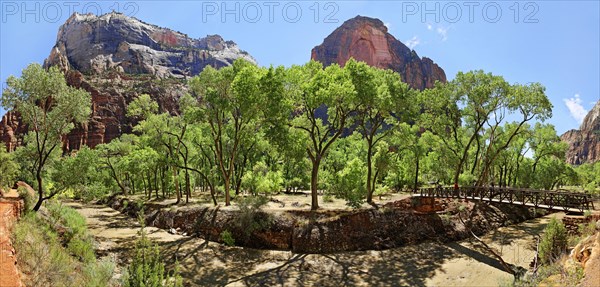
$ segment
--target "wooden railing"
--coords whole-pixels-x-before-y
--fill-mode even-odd
[[[478,187],[471,186],[467,187],[460,187],[457,189],[450,187],[420,188],[414,196],[448,198],[457,198],[498,202],[517,204],[549,209],[569,211],[577,210],[581,212],[594,209],[593,200],[591,195],[582,193],[552,191],[514,188],[494,187]]]

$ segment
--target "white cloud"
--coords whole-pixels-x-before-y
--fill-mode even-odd
[[[451,28],[449,27],[438,27],[436,30],[437,34],[441,36],[442,40],[442,41],[446,41],[448,37],[448,30]]]
[[[420,39],[416,36],[415,36],[410,39],[406,41],[406,46],[412,50],[413,49],[418,45],[420,44]]]
[[[432,24],[428,23],[425,25],[427,25],[427,29],[430,30],[434,29],[433,28]]]
[[[563,99],[572,117],[578,121],[581,124],[583,121],[588,112],[582,105],[582,101],[579,94],[575,94],[573,98]]]

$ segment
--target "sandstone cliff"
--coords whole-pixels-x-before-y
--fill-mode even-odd
[[[577,165],[585,163],[593,163],[600,160],[600,101],[595,104],[595,105],[591,111],[587,114],[579,130],[570,130],[561,136],[561,139],[569,144],[569,148],[566,155],[567,163]]]
[[[92,95],[92,114],[88,124],[79,126],[63,139],[65,150],[77,149],[83,144],[93,146],[107,142],[131,130],[135,123],[125,115],[128,103],[140,95],[146,93],[159,103],[161,112],[175,113],[179,97],[186,93],[186,78],[198,74],[208,65],[218,68],[229,65],[239,57],[255,63],[253,58],[231,41],[224,41],[218,34],[199,39],[193,39],[182,33],[163,28],[117,13],[112,13],[100,16],[90,14],[82,15],[75,13],[60,27],[56,43],[44,64],[46,66],[58,65],[64,72],[69,85],[85,89]],[[22,143],[22,138],[27,129],[19,119],[19,115],[9,111],[0,122],[0,138],[7,146],[10,151]]]
[[[312,49],[311,58],[320,62],[327,66],[334,63],[344,65],[348,59],[353,58],[379,68],[391,69],[399,73],[404,81],[414,88],[420,90],[433,87],[435,81],[446,82],[446,76],[444,70],[427,57],[420,58],[415,51],[410,49],[389,33],[386,26],[380,20],[362,16],[358,16],[345,22],[328,36],[322,44]]]
[[[49,57],[44,65],[59,65],[66,68],[72,68],[86,74],[99,74],[108,70],[113,70],[130,74],[149,74],[161,77],[183,77],[200,73],[206,65],[210,65],[216,68],[228,65],[238,58],[243,58],[252,62],[256,61],[247,53],[239,49],[233,41],[224,41],[218,34],[199,39],[193,39],[182,33],[145,23],[139,20],[117,13],[113,13],[97,16],[90,14],[82,15],[75,13],[60,27],[56,44],[52,49]]]

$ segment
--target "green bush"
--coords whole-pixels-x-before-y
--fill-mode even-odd
[[[235,240],[232,235],[230,231],[226,230],[225,230],[221,232],[220,236],[222,241],[228,246],[235,246]]]
[[[556,219],[557,218],[552,218],[546,227],[543,235],[539,245],[539,254],[540,262],[546,264],[552,263],[564,253],[567,249],[568,239],[567,235],[567,231],[563,223]]]
[[[25,212],[31,211],[34,206],[36,202],[36,198],[33,197],[25,188],[21,187],[20,186],[17,190],[20,197],[23,198]]]
[[[74,239],[82,239],[80,240],[88,239],[87,228],[86,222],[84,217],[77,212],[76,210],[66,206],[57,201],[46,201],[46,207],[50,214],[54,222],[63,225],[66,229],[64,237],[67,243]]]
[[[272,218],[268,214],[264,213],[260,213],[261,208],[268,203],[268,198],[260,196],[254,196],[239,199],[238,206],[240,210],[236,223],[238,228],[243,231],[246,237],[250,236],[254,231],[266,229],[270,226]]]
[[[133,260],[128,266],[123,278],[123,286],[128,287],[143,287],[182,286],[182,280],[178,273],[177,267],[174,273],[170,276],[166,270],[160,251],[157,245],[152,243],[145,232],[143,223],[140,233],[140,238],[136,241]]]
[[[81,261],[86,263],[93,262],[96,260],[93,244],[90,240],[86,240],[75,238],[68,243],[67,247],[68,251]]]
[[[346,204],[354,208],[358,208],[362,205],[366,198],[366,187],[364,183],[366,182],[366,170],[364,162],[358,158],[355,158],[350,161],[347,164],[333,179],[330,189],[335,196],[346,200]]]

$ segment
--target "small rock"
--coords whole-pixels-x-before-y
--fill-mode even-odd
[[[177,231],[173,228],[171,228],[167,231],[171,234],[177,234]]]

